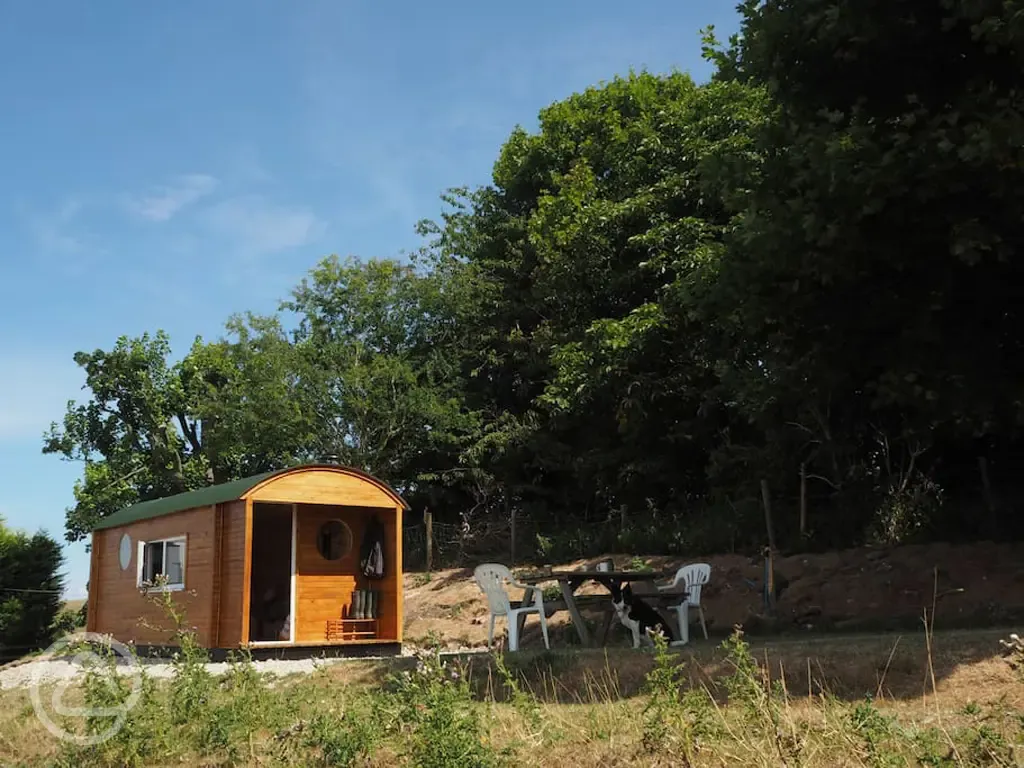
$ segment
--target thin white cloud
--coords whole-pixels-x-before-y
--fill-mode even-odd
[[[73,231],[74,219],[82,208],[82,203],[76,199],[67,199],[54,210],[41,213],[25,212],[25,218],[37,243],[42,250],[52,254],[73,255],[85,251],[87,246],[82,237]]]
[[[233,198],[215,204],[205,212],[204,219],[210,230],[228,240],[234,249],[249,255],[256,255],[288,250],[309,244],[324,232],[324,224],[311,210],[301,207],[284,206],[271,202],[260,196],[252,195]]]
[[[215,177],[205,174],[187,174],[176,177],[170,184],[155,188],[150,193],[129,201],[128,206],[140,216],[153,222],[163,222],[170,219],[183,209],[212,193],[218,185],[218,181]]]

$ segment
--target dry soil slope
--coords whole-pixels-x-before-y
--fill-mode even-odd
[[[788,556],[777,560],[776,571],[788,583],[778,600],[778,618],[773,624],[761,618],[763,561],[736,555],[684,558],[647,557],[650,566],[669,571],[686,562],[704,561],[712,564],[712,579],[704,594],[705,611],[713,632],[721,634],[740,623],[749,632],[767,631],[802,632],[874,630],[919,625],[924,609],[935,605],[935,627],[1008,626],[1024,617],[1024,544],[983,543],[964,545],[936,544],[885,549],[856,549],[827,553]],[[469,568],[406,576],[406,637],[415,642],[434,633],[452,646],[479,646],[486,642],[488,609]],[[568,641],[567,613],[562,612],[550,619],[556,636]],[[536,621],[529,621],[525,643],[536,642]],[[633,557],[615,555],[616,566],[626,568]],[[562,565],[572,569],[596,561],[577,561]],[[585,592],[601,592],[600,587],[590,585]],[[616,631],[616,640],[623,641],[624,634]]]

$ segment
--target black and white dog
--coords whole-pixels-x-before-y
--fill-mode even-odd
[[[642,640],[648,644],[654,645],[649,634],[656,633],[661,633],[670,644],[675,638],[671,627],[653,607],[632,593],[632,589],[628,584],[622,588],[615,584],[608,585],[611,591],[613,605],[620,622],[631,631],[633,638],[633,648],[639,648]]]

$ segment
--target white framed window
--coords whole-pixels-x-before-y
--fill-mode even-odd
[[[138,587],[153,585],[162,575],[167,580],[161,591],[176,591],[184,589],[186,562],[186,536],[163,539],[162,540],[142,541],[138,542]]]

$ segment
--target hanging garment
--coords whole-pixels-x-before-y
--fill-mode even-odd
[[[385,572],[384,549],[385,529],[383,524],[375,514],[367,526],[362,543],[360,565],[363,576],[369,579],[378,580],[384,578]]]

